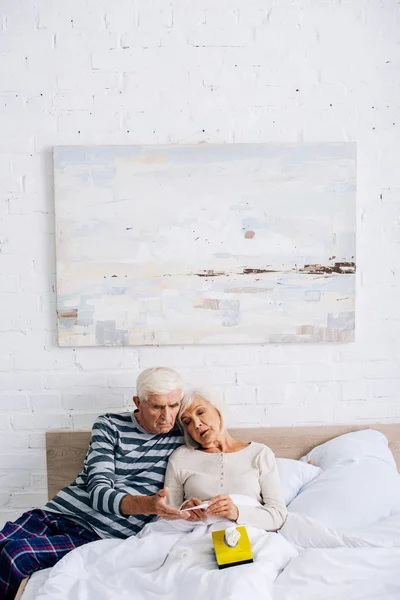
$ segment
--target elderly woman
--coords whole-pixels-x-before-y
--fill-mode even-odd
[[[265,445],[253,442],[247,443],[233,439],[224,426],[224,406],[207,394],[194,390],[184,395],[178,415],[178,422],[184,432],[186,445],[175,450],[170,457],[166,474],[165,485],[169,490],[168,501],[171,506],[185,509],[200,505],[205,501],[209,501],[209,508],[188,511],[191,520],[204,519],[208,516],[224,517],[239,524],[247,524],[268,531],[276,531],[283,525],[287,512],[282,495],[277,466],[273,452]],[[229,494],[246,496],[259,503],[251,507],[245,498],[242,505],[240,498],[236,504]]]

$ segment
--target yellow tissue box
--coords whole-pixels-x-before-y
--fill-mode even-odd
[[[241,535],[237,545],[234,548],[227,545],[224,538],[225,534],[225,530],[212,531],[212,536],[216,558],[219,569],[226,568],[232,566],[253,562],[252,550],[250,540],[245,526],[240,526],[236,528],[240,533]]]

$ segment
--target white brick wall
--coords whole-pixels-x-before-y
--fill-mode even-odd
[[[180,0],[3,0],[0,9],[0,308],[0,523],[45,500],[44,431],[56,428],[89,429],[96,415],[107,410],[123,411],[129,405],[138,371],[158,363],[177,367],[195,383],[207,384],[225,396],[232,408],[231,423],[249,425],[292,425],[340,422],[400,421],[400,170],[398,165],[400,92],[400,6],[398,2],[285,0],[197,0],[196,4]],[[273,346],[61,349],[56,346],[54,228],[51,149],[54,145],[155,143],[345,141],[358,141],[358,225],[357,342],[347,345]]]

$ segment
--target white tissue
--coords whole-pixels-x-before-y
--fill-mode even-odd
[[[181,560],[185,559],[187,557],[191,557],[192,555],[192,549],[187,547],[182,547],[176,546],[178,547],[173,548],[170,554],[172,558],[176,559]]]
[[[241,535],[237,528],[232,526],[232,527],[227,528],[225,531],[224,539],[226,544],[230,547],[234,547],[237,545]]]

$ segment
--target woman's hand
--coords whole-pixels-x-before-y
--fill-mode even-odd
[[[209,501],[209,505],[207,509],[207,514],[214,516],[221,516],[233,521],[237,520],[239,516],[239,511],[237,506],[233,502],[229,495],[217,495]]]
[[[193,510],[186,512],[187,518],[188,521],[192,521],[205,520],[207,517],[205,509],[199,509],[197,510]],[[188,508],[194,507],[199,505],[203,503],[202,501],[196,498],[190,498],[188,501],[184,502],[180,509],[182,511]]]

